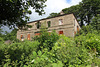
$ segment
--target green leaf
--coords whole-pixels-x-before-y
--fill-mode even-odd
[[[39,49],[38,54],[40,57],[42,54],[42,53]]]
[[[33,52],[33,57],[36,58],[37,56],[37,54],[34,50]]]
[[[24,67],[27,67],[27,65],[24,65]]]

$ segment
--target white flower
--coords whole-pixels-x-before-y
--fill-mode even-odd
[[[35,61],[34,58],[31,62],[33,63]]]
[[[44,58],[47,60],[48,60],[48,58]]]
[[[95,53],[98,54],[98,52]]]

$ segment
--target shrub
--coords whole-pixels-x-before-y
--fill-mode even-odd
[[[0,36],[0,45],[4,43],[3,37],[2,39]]]
[[[41,43],[39,44],[38,49],[39,50],[43,50],[41,49],[48,48],[46,49],[51,50],[54,45],[55,42],[59,39],[59,35],[54,31],[50,33],[45,29],[42,29],[42,30],[39,36],[34,37],[34,40],[36,40]]]
[[[0,51],[0,65],[4,66],[4,64],[8,64],[12,66],[16,66],[14,65],[19,66],[23,66],[25,64],[27,64],[25,63],[29,61],[29,59],[28,59],[30,55],[31,55],[33,51],[36,51],[39,44],[39,42],[37,41],[32,42],[30,41],[26,41],[24,42],[14,43],[10,45],[1,44],[4,46],[1,46]],[[8,61],[8,59],[9,59],[9,60]]]
[[[98,34],[89,33],[87,34],[84,36],[85,35],[81,35],[75,38],[75,41],[77,45],[84,45],[87,49],[92,50],[90,49],[94,50],[95,48],[100,55],[100,38],[99,34],[97,35]],[[95,50],[95,52],[96,52],[96,51]]]
[[[69,66],[76,67],[81,65],[85,65],[83,66],[91,64],[91,58],[88,53],[87,49],[83,46],[81,46],[77,47],[74,41],[67,37],[63,36],[61,36],[59,41],[56,42],[54,47],[53,48],[51,52],[54,54],[54,59],[58,59],[59,60],[63,63],[65,67],[71,67]]]

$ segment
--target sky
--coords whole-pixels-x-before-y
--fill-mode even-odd
[[[46,13],[41,16],[37,15],[39,14],[35,12],[36,11],[31,8],[29,9],[33,12],[32,13],[31,15],[27,15],[30,17],[30,21],[29,22],[37,20],[48,17],[50,13],[54,12],[55,13],[59,13],[62,9],[67,8],[74,5],[79,4],[79,2],[83,1],[81,0],[47,0],[45,4],[47,5],[44,9],[45,12]],[[10,28],[4,27],[3,26],[3,31],[7,31],[9,32],[12,31],[8,29]]]
[[[81,0],[46,0],[48,1],[44,4],[48,5],[44,8],[44,10],[46,13],[44,15],[40,16],[36,13],[35,14],[34,10],[30,9],[32,10],[32,14],[30,16],[30,21],[34,21],[37,20],[48,17],[50,13],[54,12],[55,13],[59,13],[62,9],[67,8],[74,5],[79,4],[79,2],[83,1]]]

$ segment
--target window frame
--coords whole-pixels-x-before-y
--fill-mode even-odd
[[[51,21],[47,21],[48,27],[51,27]]]
[[[63,30],[61,30],[60,32],[59,30],[59,35],[64,34]]]
[[[20,40],[22,40],[23,42],[24,38],[24,37],[21,33]]]
[[[59,25],[62,25],[63,23],[63,19],[59,19]]]
[[[39,29],[41,26],[41,24],[39,20],[36,24],[37,29]]]
[[[27,40],[30,40],[30,34],[27,35]]]

